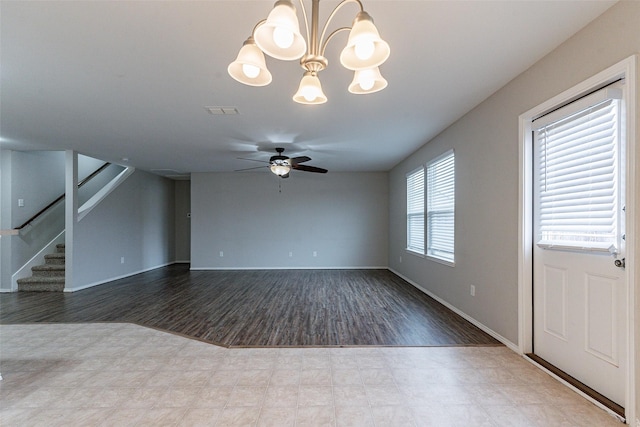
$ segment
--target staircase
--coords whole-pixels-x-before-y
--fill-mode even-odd
[[[65,244],[57,244],[55,253],[45,255],[45,264],[43,265],[32,267],[32,276],[27,278],[17,279],[18,291],[56,292],[63,292],[65,285]]]

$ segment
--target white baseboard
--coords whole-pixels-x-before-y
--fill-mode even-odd
[[[491,329],[474,318],[463,312],[457,308],[421,286],[393,269],[389,268],[389,270],[418,289],[419,290],[427,295],[465,319],[480,329],[493,337],[515,352],[521,355],[518,345],[517,345]]]
[[[381,270],[388,270],[388,266],[314,266],[292,267],[287,266],[277,267],[256,266],[254,267],[195,267],[191,266],[190,270],[195,271],[219,271],[242,270],[374,270],[372,269]]]
[[[73,292],[101,285],[106,283],[125,278],[130,277],[142,273],[150,271],[155,269],[165,267],[173,264],[176,262],[171,262],[162,264],[144,269],[137,271],[114,277],[107,279],[95,282],[85,285],[71,289],[65,287],[64,292]]]

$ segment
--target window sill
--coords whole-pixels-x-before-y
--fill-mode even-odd
[[[456,262],[447,260],[430,255],[426,255],[426,258],[435,262],[452,267],[454,267]]]
[[[405,248],[405,251],[408,253],[421,258],[425,258],[425,254],[423,253],[418,252],[414,250],[407,248]]]

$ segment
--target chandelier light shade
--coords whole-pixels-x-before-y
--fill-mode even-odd
[[[369,14],[363,11],[358,14],[355,19],[351,30],[349,34],[349,38],[346,46],[341,53],[340,58],[341,64],[346,68],[352,70],[361,70],[376,67],[384,63],[390,54],[390,49],[388,44],[380,38],[379,34]]]
[[[377,92],[385,88],[388,84],[381,74],[378,67],[368,69],[355,71],[353,80],[348,88],[349,92],[355,94],[367,94]]]
[[[229,65],[228,72],[236,81],[253,86],[263,86],[269,84],[272,78],[266,66],[264,54],[280,60],[299,60],[304,73],[298,89],[293,98],[295,102],[306,104],[321,104],[327,102],[327,98],[322,89],[318,74],[327,67],[328,61],[324,56],[326,45],[337,33],[349,31],[347,43],[340,56],[340,62],[345,68],[355,71],[354,78],[348,88],[349,92],[356,94],[368,94],[382,90],[387,86],[387,82],[382,76],[378,67],[386,61],[390,54],[389,45],[381,38],[372,18],[364,9],[360,0],[342,0],[333,10],[319,33],[319,0],[312,0],[311,20],[308,19],[303,0],[299,1],[306,29],[306,40],[301,34],[296,8],[291,0],[278,0],[266,19],[257,23],[251,35],[244,44],[236,60]],[[328,26],[339,10],[348,3],[356,3],[360,9],[350,27],[340,27],[327,35]]]
[[[269,84],[272,80],[272,75],[266,67],[265,57],[263,53],[255,43],[253,37],[249,37],[243,45],[235,61],[228,66],[228,73],[236,80],[247,85],[254,86],[264,86]]]
[[[327,98],[323,92],[320,81],[315,72],[306,72],[301,80],[297,93],[293,96],[293,100],[302,104],[321,104],[327,102]]]
[[[296,9],[290,0],[278,0],[275,4],[273,9],[266,20],[256,28],[254,37],[259,48],[265,53],[274,58],[282,60],[295,60],[301,58],[305,53],[307,48],[306,43],[303,37],[300,33],[298,20],[296,14]]]

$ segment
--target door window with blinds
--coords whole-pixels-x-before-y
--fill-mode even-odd
[[[537,199],[537,245],[543,248],[618,252],[620,243],[621,191],[619,185],[621,169],[620,124],[620,90],[612,86],[580,99],[533,122],[535,161],[534,172],[537,176],[538,187],[535,192]]]
[[[427,202],[427,255],[450,263],[454,263],[455,211],[455,164],[454,151],[450,150],[427,164],[426,170]]]
[[[416,253],[424,254],[424,186],[424,168],[421,167],[406,175],[407,185],[407,249]]]

